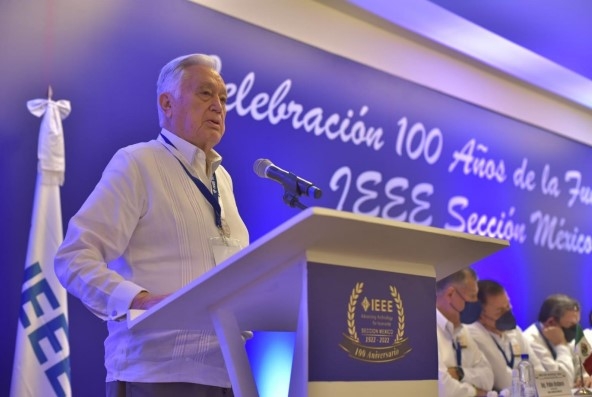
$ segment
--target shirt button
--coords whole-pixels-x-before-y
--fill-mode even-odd
[[[117,315],[117,311],[115,310],[113,310],[111,314],[111,317],[115,317]]]

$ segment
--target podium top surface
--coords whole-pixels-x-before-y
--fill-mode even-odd
[[[414,263],[433,266],[436,270],[436,278],[440,279],[470,265],[487,256],[509,246],[508,241],[453,231],[445,229],[402,222],[319,207],[312,207],[293,217],[254,243],[250,248],[256,249],[267,244],[278,245],[286,249],[285,244],[311,251],[338,252],[342,255],[358,256],[364,258],[384,258],[409,263]]]
[[[326,256],[336,252],[341,257],[354,257],[366,262],[374,260],[433,266],[436,271],[436,279],[442,278],[508,246],[507,241],[435,228],[317,207],[311,207],[299,213],[208,272],[202,275],[149,310],[127,321],[130,328],[159,327],[174,321],[178,328],[206,327],[209,323],[208,308],[241,294],[240,302],[234,304],[233,310],[244,313],[244,329],[263,329],[290,330],[294,324],[293,319],[282,323],[282,314],[296,310],[299,304],[301,271],[297,266],[289,266],[292,262],[299,260],[309,253],[320,253]],[[265,310],[251,308],[265,302]],[[173,319],[166,311],[179,313]],[[251,328],[260,324],[268,324],[262,328]],[[191,310],[191,315],[182,312]],[[257,315],[266,316],[258,319]]]

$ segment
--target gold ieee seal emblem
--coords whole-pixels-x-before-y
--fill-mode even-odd
[[[405,324],[405,315],[402,298],[394,286],[389,286],[390,295],[388,298],[363,294],[364,282],[357,282],[352,290],[347,307],[347,332],[339,346],[348,353],[350,357],[362,361],[376,363],[383,363],[392,361],[402,358],[411,350],[408,339],[404,336]]]

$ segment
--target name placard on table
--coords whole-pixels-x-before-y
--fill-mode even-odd
[[[563,371],[547,371],[543,372],[536,372],[535,376],[537,389],[539,397],[571,397],[572,395],[571,388],[566,375]]]

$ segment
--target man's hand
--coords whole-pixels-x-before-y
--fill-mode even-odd
[[[581,378],[578,376],[576,380],[575,379],[574,387],[578,388],[583,387],[590,388],[592,385],[592,378],[589,376],[585,375],[583,378],[583,385]]]
[[[133,300],[130,306],[130,309],[146,310],[153,306],[168,296],[169,295],[153,295],[146,291],[142,291],[136,295]]]
[[[489,392],[478,388],[474,388],[476,389],[476,397],[487,397],[487,394]]]
[[[457,372],[456,367],[449,367],[448,370],[448,372],[452,378],[458,381],[460,381],[458,374],[458,370]]]
[[[563,344],[567,344],[562,328],[557,326],[549,326],[544,328],[543,329],[543,335],[555,346],[561,345]]]

